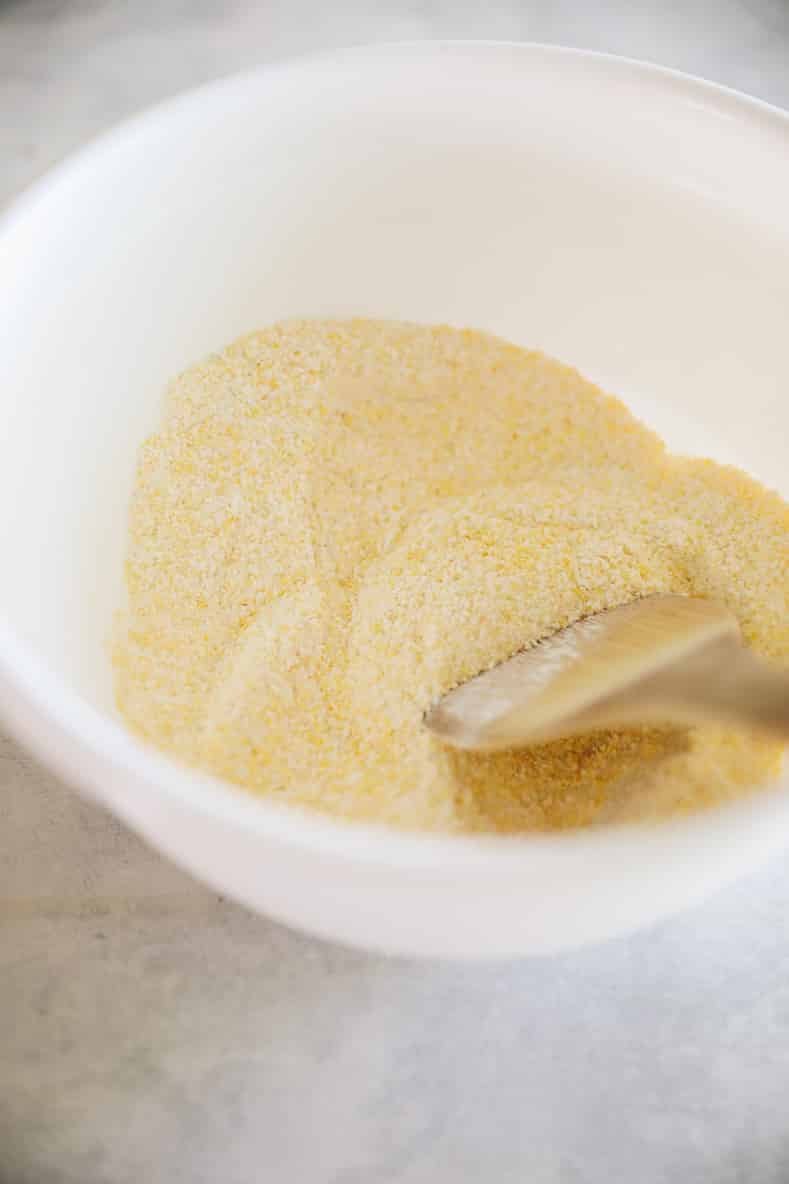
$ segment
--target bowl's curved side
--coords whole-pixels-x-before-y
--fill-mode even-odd
[[[695,905],[789,845],[789,793],[778,791],[694,818],[647,827],[628,826],[521,840],[469,840],[400,835],[303,818],[294,811],[282,811],[282,827],[245,826],[236,813],[223,808],[228,794],[256,815],[262,804],[221,786],[209,787],[220,809],[200,808],[189,794],[163,791],[163,786],[191,778],[164,760],[159,778],[112,760],[42,712],[19,688],[0,676],[0,710],[16,735],[58,774],[107,805],[142,836],[186,870],[246,906],[297,929],[358,948],[396,955],[473,959],[547,955],[626,934]]]

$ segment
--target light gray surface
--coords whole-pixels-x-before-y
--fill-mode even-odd
[[[625,942],[546,961],[480,968],[396,962],[350,953],[298,937],[217,898],[148,851],[124,829],[42,772],[9,741],[0,746],[0,1184],[466,1184],[602,1184],[609,1181],[786,1184],[789,1173],[789,859],[778,863],[694,913]],[[313,48],[374,40],[450,36],[532,39],[587,46],[673,64],[789,106],[789,4],[784,0],[637,3],[633,0],[493,0],[352,0],[339,6],[307,0],[249,3],[196,0],[19,0],[0,4],[0,201],[99,129],[161,97],[221,73]]]

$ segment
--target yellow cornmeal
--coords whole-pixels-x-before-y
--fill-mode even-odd
[[[609,733],[498,755],[457,754],[430,737],[420,721],[430,702],[457,683],[582,616],[659,591],[718,597],[735,611],[755,651],[789,662],[789,507],[733,468],[675,458],[618,403],[565,365],[480,332],[358,320],[287,322],[248,336],[177,378],[168,391],[162,426],[142,447],[130,518],[127,607],[114,650],[118,704],[131,728],[160,749],[262,795],[344,816],[422,830],[515,831],[548,829],[644,815],[662,816],[728,798],[769,779],[780,768],[780,746],[748,735],[713,728]]]

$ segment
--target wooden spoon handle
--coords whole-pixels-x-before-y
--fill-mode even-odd
[[[673,722],[699,723],[708,722],[730,723],[753,728],[789,741],[789,672],[776,668],[733,639],[722,639],[653,674],[631,690],[630,710],[637,711],[636,701],[651,715],[664,713]]]

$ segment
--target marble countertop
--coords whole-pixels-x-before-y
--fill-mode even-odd
[[[785,1184],[789,1175],[789,863],[782,860],[688,915],[624,941],[552,959],[486,966],[455,966],[382,959],[304,939],[219,898],[158,857],[113,819],[60,785],[9,740],[0,739],[0,1180],[4,1184],[406,1184],[606,1184],[610,1181]],[[685,0],[684,4],[622,0],[345,0],[333,5],[313,0],[0,0],[0,202],[98,130],[161,97],[220,74],[315,48],[369,41],[448,36],[541,40],[601,49],[675,65],[789,107],[789,6],[785,0]]]

